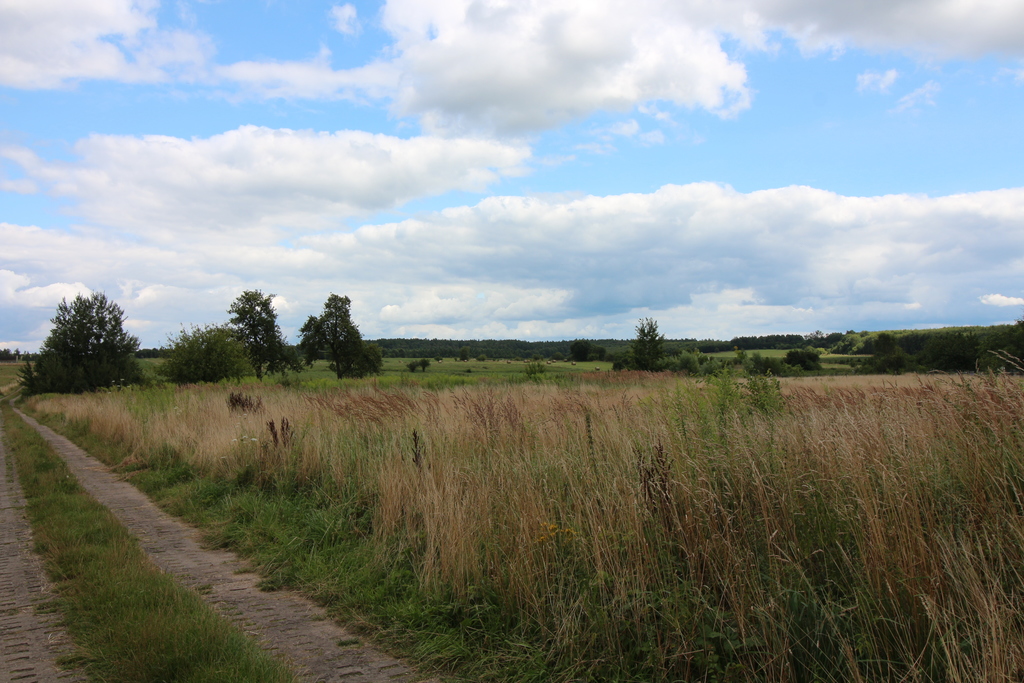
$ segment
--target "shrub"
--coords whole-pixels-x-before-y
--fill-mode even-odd
[[[224,379],[238,379],[253,372],[244,347],[234,336],[229,328],[218,326],[193,327],[189,330],[183,329],[177,337],[172,337],[164,362],[158,367],[157,372],[171,382],[182,384],[205,382],[218,382]]]
[[[754,352],[744,363],[745,370],[750,374],[756,376],[785,376],[791,372],[788,365],[784,364],[781,358],[768,356],[764,356],[758,352]]]
[[[794,367],[798,367],[807,371],[816,371],[821,370],[821,365],[819,360],[820,356],[819,352],[815,348],[808,347],[803,349],[794,349],[787,352],[785,359],[786,364]]]
[[[528,378],[535,380],[540,378],[540,376],[546,372],[546,366],[541,362],[535,361],[527,364],[524,369],[524,372]]]

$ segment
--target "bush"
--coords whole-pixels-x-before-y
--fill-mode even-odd
[[[538,380],[542,374],[546,373],[546,366],[541,362],[536,361],[528,363],[525,367],[524,371],[527,377],[532,380]]]
[[[244,347],[234,336],[230,329],[218,326],[193,327],[189,330],[183,329],[178,336],[169,339],[170,344],[164,361],[156,371],[169,381],[179,384],[206,382],[218,382],[224,379],[238,379],[253,372]]]
[[[790,367],[783,363],[781,358],[769,356],[765,356],[755,351],[744,363],[744,367],[747,372],[754,376],[783,376],[788,375],[792,371]]]
[[[820,355],[816,349],[808,347],[803,349],[795,349],[788,351],[784,362],[788,365],[801,368],[806,371],[817,371],[821,370]]]

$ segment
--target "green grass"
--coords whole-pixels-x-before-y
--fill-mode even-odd
[[[759,349],[757,350],[744,350],[743,353],[748,357],[755,353],[765,357],[775,357],[784,358],[789,350],[771,349]],[[710,353],[705,355],[718,358],[728,358],[732,359],[736,358],[736,352],[733,350]]]
[[[2,407],[8,449],[16,463],[27,500],[27,510],[37,547],[59,595],[59,608],[78,650],[66,663],[81,665],[93,680],[132,683],[151,682],[294,681],[292,674],[227,621],[215,614],[199,597],[156,568],[108,510],[83,491],[64,463],[37,433],[21,421],[5,401]]]
[[[5,362],[0,364],[0,395],[6,395],[14,390],[19,379],[19,374],[25,363]]]
[[[463,362],[448,358],[439,363],[432,358],[427,370],[418,369],[411,373],[407,367],[412,358],[385,358],[382,373],[369,379],[383,387],[414,384],[430,390],[489,381],[526,381],[526,361],[491,360],[483,361],[472,360]],[[318,361],[308,368],[304,368],[301,372],[266,376],[264,383],[282,383],[320,389],[338,385],[339,381],[326,361]],[[561,361],[548,364],[541,360],[544,371],[541,376],[542,380],[553,381],[578,377],[583,373],[611,371],[612,362],[588,362],[572,365],[570,361]],[[361,386],[365,380],[344,379],[339,382],[344,386]],[[244,377],[242,383],[257,383],[256,377]]]
[[[279,487],[260,488],[248,482],[198,476],[193,469],[170,456],[156,466],[126,467],[130,481],[168,512],[205,530],[207,541],[218,547],[228,547],[248,559],[265,577],[260,587],[270,590],[286,587],[299,590],[328,609],[331,616],[392,652],[416,662],[421,669],[431,669],[464,681],[506,680],[548,682],[550,671],[536,651],[524,658],[524,643],[511,637],[500,641],[501,624],[475,625],[461,606],[447,595],[420,591],[411,554],[403,558],[400,551],[388,565],[380,562],[378,546],[369,534],[371,524],[366,503],[358,496],[313,488]],[[111,467],[130,460],[128,449],[92,435],[87,423],[68,423],[55,415],[34,415]],[[103,679],[108,680],[151,680],[141,678]]]

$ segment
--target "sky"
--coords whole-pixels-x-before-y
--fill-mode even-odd
[[[0,347],[35,350],[45,338],[60,299],[100,290],[120,305],[143,347],[162,346],[185,326],[224,323],[230,303],[245,289],[270,293],[289,341],[332,292],[348,296],[363,337],[570,339],[632,338],[639,318],[652,317],[669,338],[728,338],[741,335],[996,324],[1020,319],[1024,305],[1024,4],[1016,0],[586,0],[394,0],[340,3],[311,0],[0,0]]]

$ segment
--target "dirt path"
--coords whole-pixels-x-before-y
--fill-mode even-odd
[[[2,439],[3,429],[0,423],[0,683],[17,682],[85,681],[84,675],[73,671],[62,671],[55,664],[56,657],[71,650],[71,642],[64,630],[57,625],[58,617],[54,612],[36,613],[55,597],[49,590],[41,560],[32,550],[31,528],[24,514],[25,503],[13,464],[7,461]]]
[[[257,587],[259,576],[243,572],[244,566],[230,551],[204,549],[200,544],[198,532],[160,510],[143,494],[128,483],[118,480],[107,467],[67,440],[19,411],[19,415],[37,430],[66,461],[82,486],[103,505],[107,506],[122,524],[134,535],[155,564],[201,594],[203,598],[258,639],[265,648],[282,656],[304,680],[314,682],[377,683],[408,682],[424,680],[399,661],[365,646],[347,647],[337,643],[359,642],[354,636],[330,620],[324,610],[307,599],[289,591],[261,592]]]

